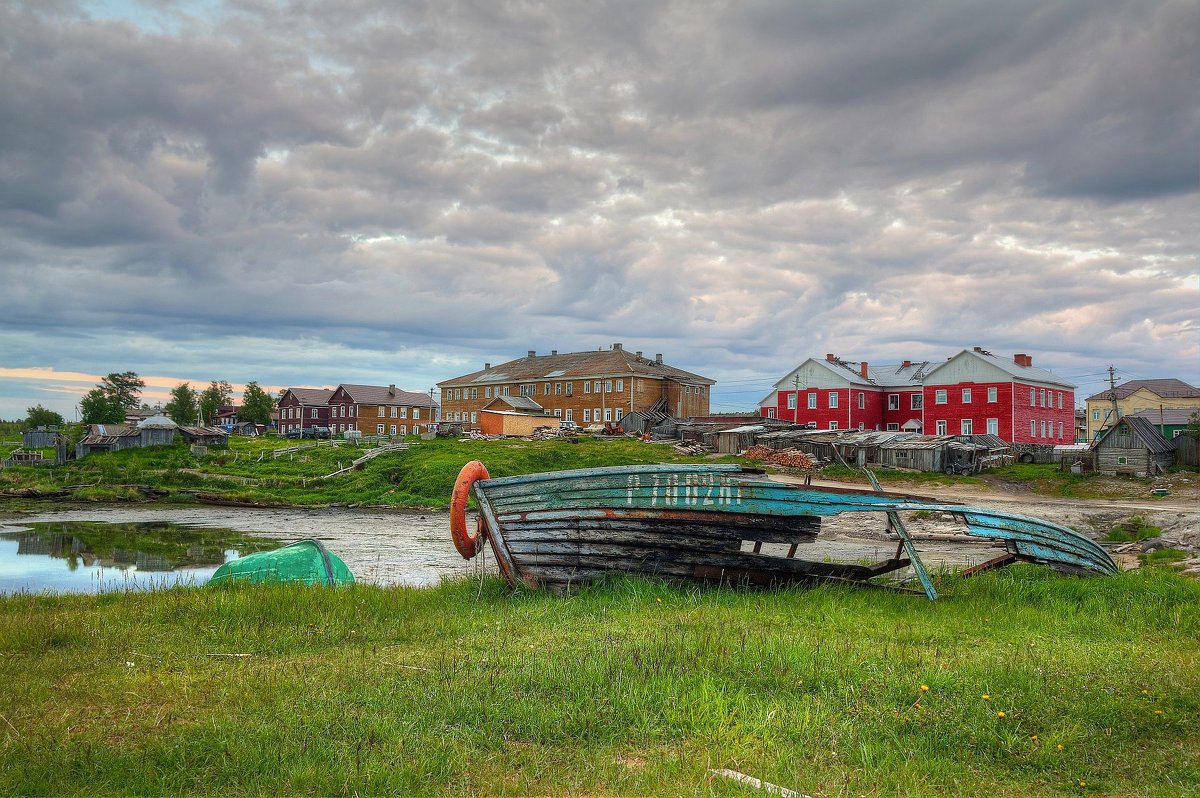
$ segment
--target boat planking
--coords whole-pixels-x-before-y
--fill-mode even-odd
[[[912,566],[931,600],[936,597],[916,550],[895,513],[915,510],[950,514],[963,524],[966,537],[1003,545],[1006,554],[972,570],[1024,560],[1075,574],[1112,574],[1118,568],[1101,545],[1067,528],[1041,519],[906,494],[845,488],[803,486],[771,481],[762,471],[735,465],[641,465],[580,469],[492,479],[481,462],[472,460],[460,472],[451,502],[451,536],[463,557],[473,558],[487,540],[505,578],[512,584],[562,592],[615,571],[680,580],[778,585],[825,579],[865,580]],[[846,513],[885,513],[889,530],[901,537],[895,556],[870,565],[803,558],[803,546],[816,540],[822,519]],[[466,530],[467,497],[474,496],[478,509],[475,535]],[[786,553],[763,550],[763,544],[786,544]]]

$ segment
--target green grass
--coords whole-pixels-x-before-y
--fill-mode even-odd
[[[942,585],[942,601],[842,586],[767,592],[667,587],[653,582],[618,580],[567,598],[509,590],[497,580],[455,582],[435,589],[244,587],[76,597],[17,596],[0,601],[0,794],[747,795],[744,787],[705,778],[708,768],[731,768],[814,795],[1054,795],[1088,793],[1180,796],[1200,792],[1200,587],[1160,568],[1080,580],[1025,565]]]
[[[1143,518],[1135,515],[1126,519],[1110,530],[1104,539],[1110,542],[1133,542],[1158,537],[1162,534],[1162,529],[1157,526],[1147,524]]]
[[[733,462],[737,458],[685,457],[677,455],[671,446],[647,444],[628,439],[583,439],[575,444],[562,440],[533,442],[519,439],[487,441],[443,439],[420,441],[411,438],[412,447],[407,451],[384,455],[367,462],[363,468],[327,479],[321,478],[346,466],[368,450],[350,445],[317,447],[274,458],[272,452],[298,442],[275,439],[232,438],[229,449],[214,449],[202,457],[195,457],[186,446],[156,447],[89,456],[61,467],[14,467],[0,472],[0,489],[33,488],[48,492],[71,486],[70,499],[82,501],[121,501],[146,499],[139,485],[167,491],[170,501],[221,501],[267,505],[357,505],[436,508],[447,506],[454,480],[464,463],[480,458],[494,477],[560,469],[661,462]]]
[[[1188,559],[1189,555],[1186,551],[1170,547],[1139,554],[1138,558],[1143,565],[1150,566],[1169,566],[1182,561]]]

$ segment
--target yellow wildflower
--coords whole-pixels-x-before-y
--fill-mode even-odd
[[[985,692],[982,696],[982,700],[989,701],[990,701],[990,695],[986,693]]]
[[[919,688],[921,692],[928,692],[930,688],[925,684],[921,684]]]
[[[1006,713],[1003,711],[999,711],[996,713],[997,717],[1002,719],[1006,717]]]

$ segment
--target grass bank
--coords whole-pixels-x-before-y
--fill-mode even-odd
[[[1101,579],[1074,579],[1033,567],[1018,567],[943,586],[945,600],[932,604],[912,596],[836,586],[775,592],[671,588],[652,582],[620,580],[567,598],[510,591],[497,581],[464,581],[429,590],[256,588],[175,589],[147,594],[2,598],[0,604],[0,795],[146,794],[748,795],[744,787],[705,778],[710,767],[734,769],[814,795],[1179,795],[1200,793],[1200,585],[1154,568]]]

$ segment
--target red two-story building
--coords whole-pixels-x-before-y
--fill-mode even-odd
[[[828,353],[824,360],[809,359],[780,380],[760,403],[760,415],[794,422],[820,429],[863,429],[905,431],[953,435],[992,434],[1012,443],[1066,444],[1074,441],[1074,386],[1044,369],[1034,367],[1030,355],[1018,354],[1008,361],[976,346],[940,363],[905,361],[899,364],[871,367],[867,362],[848,362]]]

